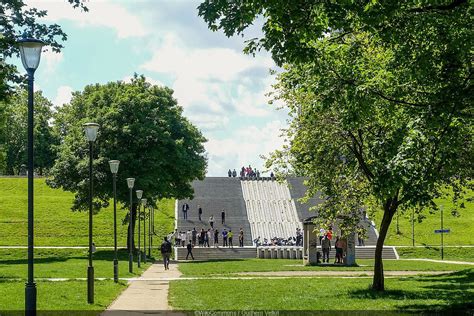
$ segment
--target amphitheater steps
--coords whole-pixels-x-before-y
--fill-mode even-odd
[[[262,247],[258,248],[250,247],[236,247],[232,248],[224,247],[220,247],[216,248],[212,247],[193,247],[193,253],[195,260],[202,260],[235,259],[255,258],[280,259],[302,259],[302,247],[289,247],[292,249],[298,249],[298,257],[296,254],[292,255],[285,251],[281,251],[286,247]],[[356,246],[356,259],[373,259],[375,254],[375,247],[360,247]],[[394,247],[385,246],[382,253],[382,259],[398,259],[396,252],[394,251]],[[186,247],[176,247],[175,252],[176,260],[185,260],[187,252]],[[330,259],[334,261],[335,251],[333,248],[330,253]]]
[[[235,248],[221,247],[216,248],[210,247],[195,247],[192,252],[195,260],[207,260],[230,259],[235,259],[256,258],[256,247],[233,247]],[[175,254],[176,260],[186,260],[187,251],[186,247],[175,247]]]

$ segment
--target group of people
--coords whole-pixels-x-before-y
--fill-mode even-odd
[[[253,169],[250,164],[248,167],[246,167],[242,166],[240,173],[240,178],[243,179],[260,179],[261,175],[260,171],[256,169]],[[231,170],[230,168],[228,171],[228,177],[237,177],[237,174],[236,169]],[[273,171],[270,174],[270,178],[273,179],[275,178]]]
[[[233,248],[234,234],[231,229],[227,230],[225,227],[221,232],[216,228],[208,228],[207,230],[203,228],[198,232],[195,227],[191,230],[178,232],[177,228],[174,233],[170,233],[167,237],[170,242],[174,237],[175,247],[186,247],[188,251],[186,259],[190,256],[194,261],[194,257],[192,253],[192,249],[197,246],[202,247],[219,247],[219,238],[222,237],[222,246]],[[240,228],[238,235],[239,247],[244,247],[244,233],[243,228]]]
[[[319,234],[319,239],[322,251],[322,262],[329,263],[329,256],[331,249],[331,242],[333,237],[333,233],[331,227],[327,231],[323,228],[321,228]],[[336,251],[334,264],[342,264],[344,260],[345,252],[347,248],[347,244],[345,240],[337,235],[334,245],[335,251]]]
[[[279,237],[274,237],[270,239],[264,238],[263,237],[263,241],[260,236],[253,240],[254,244],[256,247],[263,246],[303,246],[303,233],[301,229],[302,228],[297,227],[296,230],[296,238],[295,236],[291,236],[287,238]]]

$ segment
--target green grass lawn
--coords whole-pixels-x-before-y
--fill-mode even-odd
[[[88,253],[87,249],[36,249],[35,254],[35,278],[85,278],[88,264]],[[26,249],[0,249],[0,279],[17,278],[26,279],[27,273],[27,256]],[[98,250],[93,257],[93,262],[96,278],[113,278],[113,261],[114,255],[113,250]],[[143,265],[139,270],[135,261],[138,257],[134,256],[134,274],[128,273],[128,252],[124,249],[118,252],[119,266],[119,277],[124,278],[135,277],[141,274],[150,264]]]
[[[95,301],[92,305],[87,304],[87,281],[47,282],[37,282],[37,283],[37,309],[45,311],[67,311],[65,310],[74,311],[90,310],[103,311],[126,287],[126,283],[122,281],[118,283],[111,281],[95,281]],[[24,309],[24,295],[25,287],[24,282],[0,282],[0,313],[7,310],[14,310],[19,311]],[[63,314],[68,316],[68,313]]]
[[[449,311],[447,310],[474,308],[474,270],[470,269],[457,272],[451,275],[433,277],[429,276],[422,276],[402,278],[386,278],[386,292],[377,294],[369,289],[371,278],[301,278],[279,279],[219,280],[184,280],[172,281],[170,285],[169,300],[174,309],[183,310],[331,310],[389,310],[407,312]]]
[[[373,271],[373,260],[367,259],[361,259],[356,262],[360,265],[356,267],[330,266],[303,266],[301,260],[273,259],[243,259],[238,260],[195,262],[185,262],[179,264],[179,270],[186,276],[207,276],[219,274],[225,275],[242,272],[288,271],[322,271],[326,270],[337,271]],[[456,271],[465,269],[474,268],[472,265],[463,265],[416,261],[408,260],[384,260],[384,267],[385,271],[393,270],[408,271]]]
[[[452,201],[445,199],[439,199],[435,202],[440,206],[444,206],[444,228],[450,229],[450,233],[444,234],[444,241],[445,245],[474,245],[474,202],[466,202],[464,208],[458,210],[460,215],[458,218],[451,215],[451,211],[453,207]],[[440,212],[438,211],[431,215],[428,209],[422,213],[427,216],[421,223],[415,222],[415,245],[419,245],[440,246],[440,235],[434,233],[434,230],[440,229]],[[394,246],[401,245],[412,246],[412,237],[411,210],[405,214],[399,213],[399,222],[400,234],[396,234],[396,228],[397,214],[393,218],[385,244]],[[378,228],[382,216],[382,212],[377,212],[375,220]],[[474,195],[472,191],[469,193],[471,197]]]
[[[414,248],[396,247],[397,251],[401,259],[402,258],[424,258],[440,260],[441,258],[441,251],[440,247],[436,247]],[[449,247],[444,249],[444,260],[467,261],[474,262],[474,248],[460,247]]]
[[[73,194],[62,190],[49,188],[45,183],[45,179],[35,179],[35,245],[40,246],[88,246],[88,214],[84,212],[71,212]],[[4,246],[27,245],[27,178],[0,178],[0,245]],[[113,246],[113,208],[112,203],[109,207],[100,211],[94,218],[93,236],[96,246]],[[160,237],[173,230],[174,220],[174,200],[162,200],[155,211],[155,231]],[[126,247],[127,226],[120,223],[128,211],[118,205],[118,233],[118,245]]]

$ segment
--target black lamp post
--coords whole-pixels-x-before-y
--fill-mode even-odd
[[[149,220],[148,223],[148,236],[149,240],[148,247],[148,258],[151,258],[151,254],[152,232],[152,224],[151,226],[152,220],[152,210],[151,205],[149,206],[148,207]]]
[[[130,200],[129,221],[129,229],[128,234],[129,236],[128,240],[129,254],[129,272],[133,274],[133,246],[132,242],[133,234],[132,215],[133,197],[133,190],[135,179],[136,178],[128,178],[126,179],[130,194]]]
[[[92,205],[93,193],[93,179],[92,175],[93,159],[93,144],[96,139],[99,126],[97,123],[87,123],[83,125],[85,130],[86,137],[89,143],[89,264],[87,272],[87,300],[89,304],[94,304],[94,271],[92,258],[93,250],[92,233],[93,235],[93,209]]]
[[[117,228],[116,217],[117,219],[116,210],[116,178],[119,167],[120,161],[116,160],[110,160],[109,163],[110,169],[113,176],[113,186],[114,208],[114,259],[113,264],[114,278],[114,282],[118,283],[118,268],[117,247]]]
[[[34,176],[34,163],[33,140],[34,118],[33,120],[34,106],[34,73],[39,64],[41,55],[42,48],[45,43],[36,39],[25,37],[18,41],[22,63],[27,72],[28,78],[28,131],[27,129],[28,141],[27,149],[28,155],[28,278],[25,287],[25,310],[28,315],[36,315],[36,305],[37,289],[34,280],[34,206],[33,202],[34,194],[33,180]]]
[[[141,265],[141,248],[140,244],[141,236],[141,231],[140,233],[141,228],[140,213],[141,203],[140,203],[143,193],[143,191],[141,190],[136,190],[136,194],[138,201],[137,209],[138,225],[138,235],[137,233],[138,241],[138,247],[137,260],[138,266],[140,269]]]
[[[142,199],[143,211],[143,237],[144,241],[143,256],[143,261],[146,265],[147,260],[146,251],[146,215],[147,199],[143,198],[145,199]]]

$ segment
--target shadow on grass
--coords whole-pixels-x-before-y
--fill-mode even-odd
[[[88,251],[84,250],[82,255],[80,255],[76,252],[67,252],[59,254],[55,253],[47,254],[49,253],[42,253],[36,254],[34,260],[35,264],[64,262],[71,259],[88,259]],[[108,261],[112,262],[115,256],[113,250],[98,250],[93,255],[93,261]],[[0,260],[0,265],[5,264],[5,265],[16,264],[27,264],[28,262],[27,258],[17,258],[13,259],[6,259]],[[128,251],[125,249],[119,249],[117,253],[117,257],[119,261],[128,261]],[[147,257],[148,261],[155,262],[155,257]],[[134,252],[134,259],[137,255],[137,252]]]
[[[397,280],[404,290],[392,290],[389,288],[383,292],[374,291],[370,288],[363,290],[356,290],[348,292],[350,297],[356,299],[395,300],[400,301],[400,306],[395,306],[399,311],[410,312],[450,312],[474,310],[474,269],[466,269],[454,273],[443,275],[421,276],[402,278]],[[413,304],[402,304],[406,300],[413,300]],[[433,304],[433,298],[443,302]],[[424,300],[430,300],[425,303]]]

